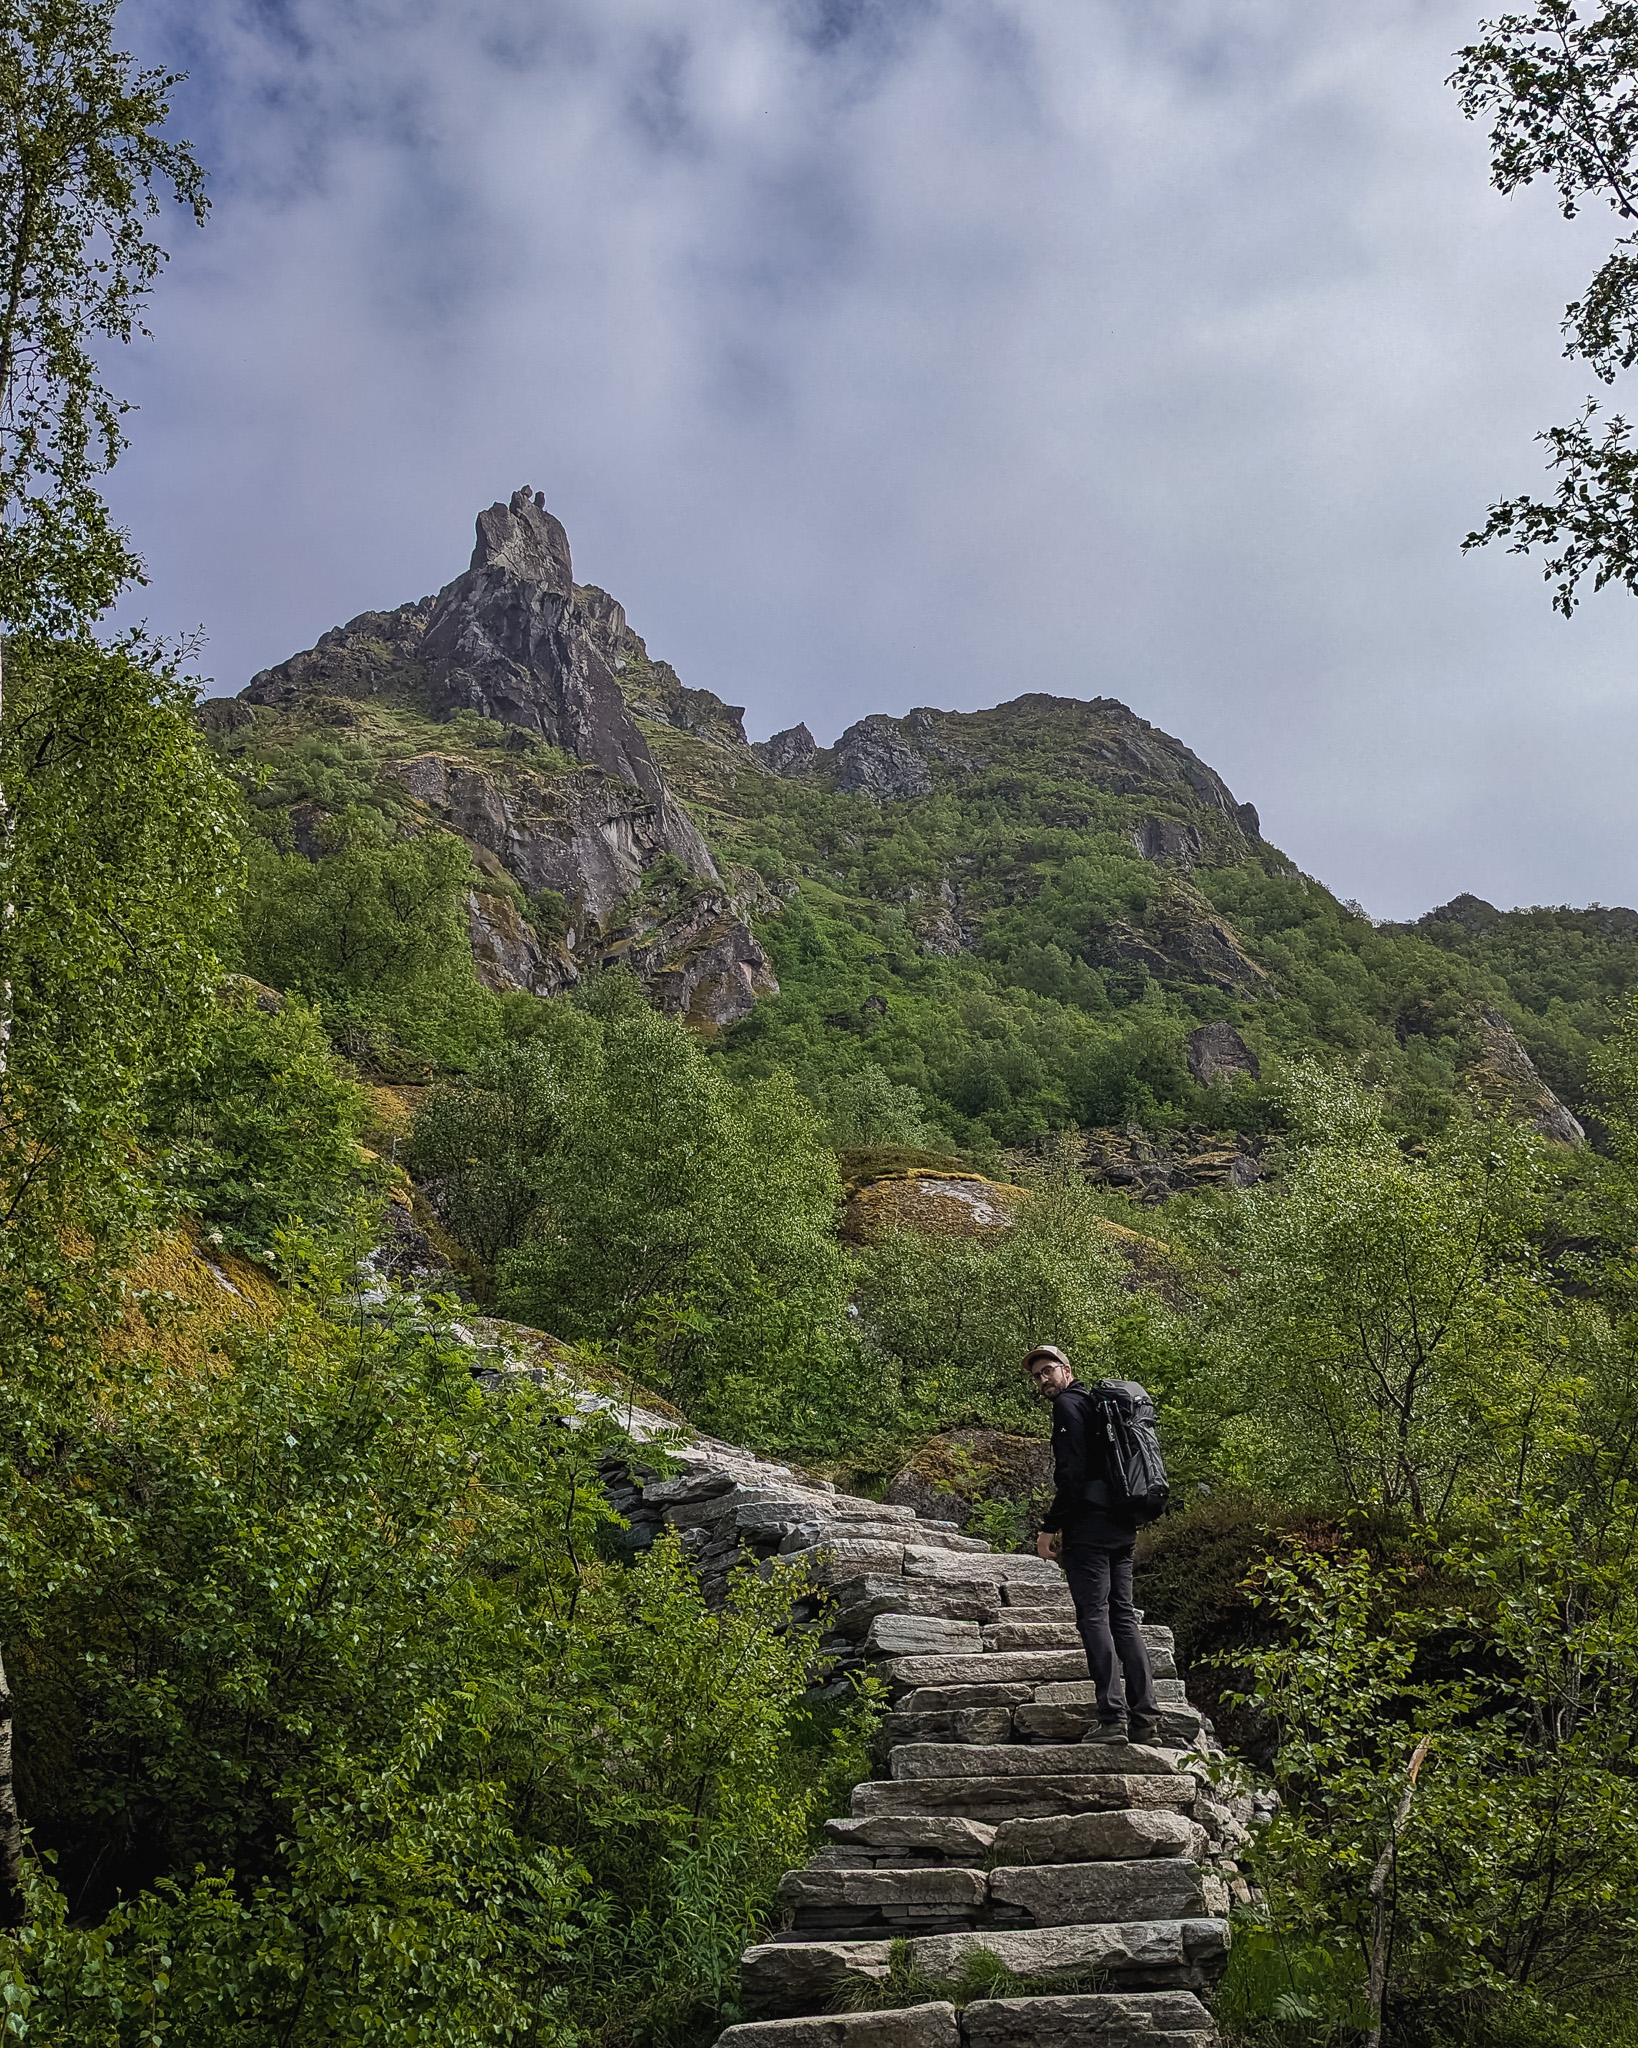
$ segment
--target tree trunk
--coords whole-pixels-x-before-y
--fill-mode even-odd
[[[1408,1816],[1418,1774],[1433,1738],[1424,1736],[1413,1751],[1405,1783],[1385,1844],[1367,1888],[1374,1907],[1373,1935],[1367,1992],[1370,2022],[1366,2048],[1381,2048],[1389,1943],[1390,1918],[1385,1893],[1394,1866],[1398,1838]]]
[[[3,1662],[0,1656],[0,1926],[20,1926],[24,1917],[22,1828],[15,1795],[12,1758],[13,1700]]]

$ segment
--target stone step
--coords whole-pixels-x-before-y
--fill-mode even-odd
[[[1073,1613],[1073,1602],[1066,1583],[1061,1576],[1056,1583],[1046,1578],[1026,1581],[1010,1581],[1002,1589],[1002,1599],[1007,1609],[1020,1608],[1033,1610],[1036,1619],[1060,1612]],[[1024,1619],[1031,1618],[1026,1615],[1017,1618]]]
[[[993,1555],[991,1545],[983,1539],[966,1537],[954,1531],[938,1529],[917,1522],[866,1521],[833,1522],[828,1518],[802,1520],[792,1523],[782,1542],[782,1551],[795,1551],[817,1546],[838,1538],[853,1541],[912,1543],[920,1550],[926,1549],[984,1556]]]
[[[1082,1648],[1072,1609],[1062,1619],[1015,1621],[1010,1618],[988,1626],[983,1630],[983,1648],[996,1653],[1039,1649]]]
[[[1167,1774],[1176,1770],[1178,1752],[1126,1742],[1104,1744],[1012,1745],[971,1746],[959,1744],[918,1743],[898,1746],[889,1754],[890,1776],[897,1781],[949,1777],[994,1777],[1081,1774],[1106,1772],[1128,1775]]]
[[[729,2027],[718,2037],[717,2048],[960,2048],[961,2039],[956,2008],[948,2002],[935,2002],[907,2008],[747,2022]],[[1148,2048],[1158,2039],[1153,2034],[1132,2037]],[[1124,2044],[1109,2038],[1104,2048],[1124,2048]]]
[[[1030,1703],[1036,1689],[1024,1683],[1008,1683],[915,1688],[898,1702],[898,1712],[910,1715],[959,1711],[982,1707],[1011,1706]]]
[[[994,1621],[1002,1611],[996,1587],[988,1584],[969,1586],[941,1586],[906,1582],[901,1576],[867,1573],[835,1583],[830,1593],[837,1607],[829,1626],[837,1633],[861,1638],[877,1614],[889,1612],[985,1623]]]
[[[1075,1704],[1096,1702],[1096,1686],[1089,1677],[1077,1681],[1040,1685],[1033,1689],[1034,1704]],[[1157,1699],[1162,1705],[1182,1705],[1187,1703],[1186,1689],[1183,1680],[1172,1676],[1162,1676],[1157,1673],[1154,1677],[1154,1688]]]
[[[975,1926],[1044,1926],[1212,1917],[1228,1913],[1228,1890],[1221,1876],[1183,1858],[1156,1858],[1005,1867],[984,1871],[955,1867],[857,1867],[818,1861],[783,1876],[778,1901],[801,1936],[864,1937],[880,1934],[954,1931]]]
[[[900,1934],[952,1930],[976,1925],[987,1904],[987,1883],[983,1871],[957,1867],[914,1869],[810,1868],[786,1873],[779,1886],[779,1903],[802,1932],[896,1933]]]
[[[893,1657],[910,1654],[975,1654],[982,1650],[979,1627],[973,1622],[940,1617],[880,1613],[871,1620],[865,1639],[866,1654]]]
[[[1013,1709],[1004,1706],[962,1709],[940,1713],[894,1714],[887,1717],[882,1728],[884,1739],[891,1744],[929,1742],[993,1745],[1010,1742],[1013,1736]]]
[[[910,1936],[910,1962],[923,1977],[944,1981],[957,1975],[964,1955],[979,1947],[993,1954],[1017,1977],[1048,1985],[1055,1979],[1080,1978],[1096,1971],[1113,1989],[1202,1989],[1215,1980],[1226,1963],[1231,1933],[1226,1919],[1144,1920],[1084,1926],[989,1929],[953,1934]],[[741,2004],[751,2018],[780,2017],[824,2010],[845,2000],[849,1978],[885,1979],[890,1966],[891,1941],[777,1941],[747,1949],[741,1961]]]
[[[828,1587],[865,1575],[897,1576],[902,1574],[904,1547],[903,1542],[862,1541],[844,1538],[781,1554],[778,1564],[804,1566],[813,1584]],[[764,1563],[764,1574],[771,1572],[773,1559]]]
[[[1031,1685],[1088,1683],[1086,1655],[1076,1636],[1071,1647],[959,1655],[912,1655],[891,1659],[883,1666],[884,1674],[896,1690],[976,1684],[1023,1683]],[[1173,1678],[1177,1675],[1170,1647],[1165,1643],[1147,1643],[1153,1676]]]
[[[1140,1860],[1079,1862],[994,1868],[989,1873],[986,1924],[999,1925],[1010,1919],[1041,1927],[1112,1921],[1175,1920],[1227,1916],[1229,1902],[1224,1881],[1201,1865],[1178,1858],[1154,1858]]]
[[[1192,1991],[1161,1991],[1049,1996],[975,2001],[960,2013],[961,2038],[967,2048],[1214,2048],[1218,2038],[1211,2015]],[[811,2048],[832,2048],[828,2041],[811,2043]]]
[[[1180,1812],[1139,1808],[1011,1820],[993,1830],[988,1857],[1004,1865],[1051,1864],[1158,1857],[1202,1860],[1209,1840],[1206,1828]]]
[[[984,1626],[981,1639],[986,1650],[999,1653],[1035,1650],[1067,1649],[1080,1650],[1083,1644],[1071,1612],[1051,1620],[1014,1619],[1009,1611],[1002,1619]],[[1149,1652],[1152,1668],[1164,1661],[1169,1675],[1175,1672],[1175,1645],[1171,1629],[1145,1624],[1140,1631]]]
[[[959,1552],[938,1546],[906,1542],[903,1555],[903,1573],[909,1579],[938,1579],[946,1582],[985,1581],[997,1585],[1015,1582],[1061,1587],[1064,1583],[1059,1565],[1030,1554]]]
[[[920,1655],[891,1659],[882,1666],[883,1673],[895,1691],[931,1687],[942,1688],[969,1684],[1077,1682],[1088,1677],[1085,1652],[1078,1649],[946,1656]]]
[[[1210,2048],[1216,2039],[1210,2015],[1192,1992],[1107,1993],[975,2001],[959,2012],[951,2002],[934,2002],[906,2008],[745,2022],[723,2031],[716,2048],[962,2048],[1086,2048]]]
[[[889,1744],[939,1742],[999,1744],[1014,1740],[1024,1743],[1078,1743],[1096,1722],[1095,1689],[1089,1680],[1083,1688],[1060,1687],[1051,1689],[1058,1692],[1085,1691],[1085,1703],[1040,1706],[1026,1700],[1011,1708],[1002,1704],[929,1710],[912,1708],[911,1703],[938,1689],[918,1688],[901,1701],[899,1710],[886,1717],[881,1734]],[[1184,1701],[1172,1702],[1161,1693],[1161,1748],[1188,1748],[1206,1723],[1198,1711]],[[1155,1688],[1181,1693],[1181,1683],[1174,1680],[1158,1680]],[[984,1688],[947,1688],[948,1693],[981,1692]]]
[[[823,1824],[832,1841],[847,1848],[880,1856],[902,1853],[940,1855],[950,1859],[981,1863],[997,1833],[996,1828],[962,1816],[896,1814],[859,1818],[831,1818]],[[1015,1860],[1025,1860],[1036,1852],[1025,1850]],[[1073,1860],[1065,1857],[1050,1860]]]
[[[1134,1775],[1077,1768],[1054,1776],[943,1777],[896,1781],[871,1781],[853,1788],[851,1803],[853,1817],[961,1815],[985,1823],[1137,1808],[1191,1813],[1200,1788],[1193,1778],[1179,1773]],[[1076,1747],[1077,1758],[1088,1753]],[[1020,1753],[1039,1756],[1040,1750]]]
[[[1079,1704],[1033,1704],[1020,1706],[1012,1712],[1013,1732],[1020,1742],[1061,1745],[1078,1742],[1096,1724],[1095,1700]],[[1196,1740],[1204,1724],[1204,1718],[1193,1706],[1162,1703],[1160,1718],[1160,1747],[1185,1749]]]

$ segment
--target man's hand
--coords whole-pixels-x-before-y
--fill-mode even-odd
[[[1036,1548],[1038,1557],[1046,1561],[1051,1561],[1058,1557],[1061,1547],[1061,1533],[1042,1530],[1037,1535]]]

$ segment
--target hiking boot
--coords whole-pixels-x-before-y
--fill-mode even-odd
[[[1082,1743],[1099,1745],[1124,1744],[1127,1740],[1127,1725],[1125,1719],[1099,1720],[1082,1738]]]
[[[1129,1717],[1129,1741],[1135,1745],[1154,1746],[1159,1745],[1161,1734],[1161,1723],[1158,1716],[1140,1715],[1134,1714]]]

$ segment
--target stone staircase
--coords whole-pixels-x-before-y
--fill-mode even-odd
[[[1220,1792],[1211,1781],[1216,1742],[1177,1675],[1170,1630],[1144,1626],[1162,1708],[1161,1747],[1084,1745],[1096,1705],[1061,1569],[1031,1555],[1003,1554],[945,1524],[837,1493],[729,1446],[696,1439],[678,1476],[661,1479],[620,1466],[607,1474],[610,1494],[640,1540],[677,1527],[710,1596],[719,1598],[734,1565],[771,1557],[803,1562],[834,1603],[822,1647],[842,1666],[872,1663],[891,1687],[886,1775],[855,1787],[850,1816],[826,1822],[829,1844],[781,1884],[782,1928],[742,1957],[741,2004],[747,2020],[724,2031],[717,2048],[1217,2048],[1206,1994],[1228,1960],[1230,1902],[1251,1896],[1232,1858],[1255,1816],[1249,1795]],[[1024,1995],[946,1997],[1004,1971]]]

